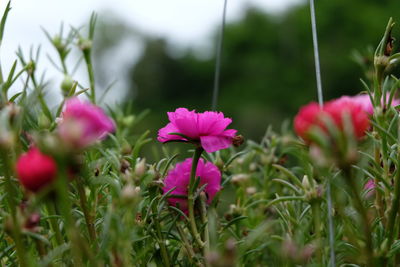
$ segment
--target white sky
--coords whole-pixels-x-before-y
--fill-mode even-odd
[[[19,44],[26,53],[31,45],[42,45],[42,54],[53,53],[53,49],[49,45],[47,40],[40,27],[42,26],[51,33],[57,33],[61,22],[67,25],[79,26],[87,22],[90,14],[94,11],[101,15],[108,12],[121,17],[121,19],[147,33],[151,33],[168,38],[172,42],[184,45],[195,45],[208,38],[215,27],[221,20],[223,0],[92,0],[12,0],[12,8],[6,26],[6,31],[0,53],[2,65],[5,73],[15,58],[15,52]],[[233,20],[239,17],[247,5],[255,5],[269,12],[278,12],[285,9],[288,5],[300,2],[303,0],[228,0],[228,10],[227,14],[228,20]],[[6,4],[6,0],[0,0],[0,10],[3,11]],[[49,69],[49,77],[58,74]],[[48,61],[43,54],[41,61]],[[48,62],[43,62],[44,67],[48,68]]]

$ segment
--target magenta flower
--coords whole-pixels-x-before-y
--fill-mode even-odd
[[[107,135],[115,130],[115,125],[112,119],[107,116],[101,108],[88,102],[84,102],[75,97],[66,101],[65,108],[59,121],[58,127],[59,133],[62,139],[74,147],[83,148],[90,145],[99,140],[104,139]]]
[[[350,96],[343,96],[338,99],[338,101],[352,101],[357,103],[362,106],[363,110],[369,115],[373,115],[374,109],[374,108],[369,95],[367,94],[360,94],[362,95]],[[400,100],[398,99],[393,99],[391,104],[392,106],[396,106],[400,104]],[[388,93],[386,96],[386,101],[389,101],[390,96]],[[383,105],[383,100],[382,103]]]
[[[164,185],[163,190],[164,194],[174,188],[170,194],[175,195],[179,195],[187,197],[188,193],[188,188],[190,181],[190,175],[192,164],[192,158],[187,158],[184,162],[176,164],[175,168],[169,171],[168,174],[164,180]],[[199,187],[207,184],[204,189],[208,199],[207,201],[209,205],[210,204],[215,195],[221,188],[220,184],[221,182],[221,174],[218,168],[213,164],[209,162],[205,163],[203,159],[200,159],[197,166],[196,175],[200,179],[199,183]],[[179,208],[185,212],[187,211],[187,198],[176,198],[172,197],[167,199],[171,206],[178,206],[179,203]]]
[[[193,141],[199,141],[204,150],[210,153],[227,148],[231,145],[237,131],[233,129],[226,130],[226,127],[233,121],[229,118],[225,118],[223,112],[217,112],[207,111],[203,113],[198,113],[194,111],[190,111],[185,108],[179,108],[172,112],[168,112],[168,117],[170,121],[165,127],[160,129],[158,133],[158,140],[163,143],[174,140]],[[178,135],[174,135],[170,133],[179,133],[189,138],[190,140]]]

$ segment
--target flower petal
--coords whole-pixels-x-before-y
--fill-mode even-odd
[[[231,145],[232,145],[232,139],[231,137],[223,136],[201,136],[200,139],[201,144],[205,151],[209,153],[215,152],[215,151],[227,148]]]

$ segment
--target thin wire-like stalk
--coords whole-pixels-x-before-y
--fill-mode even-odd
[[[314,0],[310,0],[310,6],[311,20],[313,43],[314,53],[315,67],[317,87],[318,98],[318,102],[321,107],[323,106],[323,95],[321,74],[320,65],[319,49],[318,44],[316,21],[315,9]],[[335,265],[335,261],[334,240],[334,229],[333,222],[332,205],[331,188],[330,179],[328,179],[326,187],[328,215],[328,221],[330,252],[330,263],[332,267],[336,266]]]
[[[224,0],[223,14],[222,17],[222,25],[221,25],[219,38],[217,48],[215,67],[214,85],[213,89],[212,106],[212,110],[216,110],[218,101],[219,87],[220,74],[221,64],[222,49],[224,37],[224,33],[226,22],[226,20],[227,0]]]

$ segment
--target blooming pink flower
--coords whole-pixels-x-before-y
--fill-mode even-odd
[[[55,162],[53,158],[40,152],[40,150],[34,147],[33,147],[19,157],[16,166],[17,175],[20,182],[25,188],[31,191],[35,192],[39,191],[43,188],[50,184],[54,181],[56,177],[57,167]]]
[[[363,110],[369,115],[372,115],[374,111],[374,108],[369,95],[367,94],[360,94],[362,95],[350,96],[343,96],[336,100],[339,101],[353,101],[361,105]],[[400,100],[398,99],[393,99],[391,105],[394,106],[400,105]],[[389,101],[390,96],[388,93],[386,96],[386,100]],[[383,105],[383,100],[382,103]]]
[[[322,131],[327,132],[327,127],[324,118],[330,118],[339,130],[344,130],[344,120],[345,114],[348,114],[353,126],[354,133],[357,138],[360,138],[364,136],[366,131],[369,127],[369,119],[367,113],[364,111],[363,106],[349,97],[332,100],[326,103],[321,108],[317,103],[313,102],[301,108],[299,112],[295,117],[294,122],[294,127],[296,134],[308,142],[310,141],[308,134],[314,128],[320,128]]]
[[[227,148],[231,145],[237,131],[233,129],[226,130],[226,127],[233,121],[229,118],[225,118],[223,112],[217,112],[207,111],[203,113],[198,113],[194,111],[190,111],[185,108],[179,108],[172,112],[168,112],[168,117],[170,121],[165,127],[160,129],[158,133],[158,140],[162,143],[175,140],[180,140],[189,141],[183,137],[177,135],[173,135],[170,133],[180,133],[195,141],[199,141],[204,150],[210,153],[219,150]]]
[[[174,188],[170,194],[174,195],[178,195],[187,196],[188,192],[188,188],[190,181],[190,175],[192,164],[192,158],[188,158],[184,162],[176,164],[175,168],[169,171],[168,174],[164,180],[164,185],[163,190],[164,194],[173,188]],[[215,195],[221,188],[220,184],[221,182],[221,174],[218,168],[213,164],[209,162],[205,163],[203,159],[200,159],[196,170],[196,177],[200,178],[199,187],[206,185],[204,190],[207,195],[209,201],[206,201],[210,204]],[[187,211],[187,199],[183,198],[176,198],[172,197],[168,199],[170,205],[175,206],[179,206],[180,210]]]
[[[107,135],[115,130],[115,125],[112,119],[107,116],[101,108],[88,102],[81,101],[76,97],[67,100],[67,101],[58,126],[59,133],[62,139],[72,145],[72,146],[82,148],[92,144],[98,140],[104,139]]]

